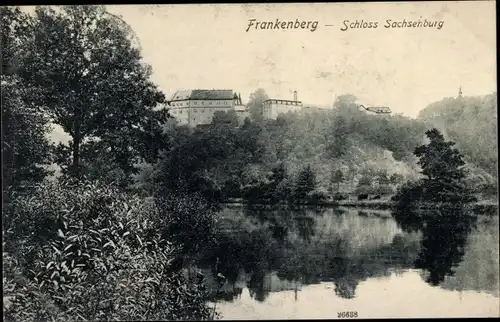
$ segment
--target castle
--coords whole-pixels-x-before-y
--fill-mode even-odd
[[[221,111],[226,112],[234,110],[238,116],[240,124],[248,114],[246,107],[242,104],[241,95],[230,89],[196,89],[192,90],[183,90],[175,92],[168,101],[169,111],[181,125],[187,125],[191,127],[204,124],[211,124],[214,112]]]

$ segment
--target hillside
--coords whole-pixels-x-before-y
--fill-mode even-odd
[[[492,94],[483,96],[469,96],[454,98],[446,98],[442,100],[431,104],[420,112],[418,119],[426,123],[428,127],[433,126],[438,128],[445,136],[448,139],[456,142],[456,146],[465,156],[468,163],[475,167],[476,173],[484,176],[488,180],[496,181],[497,175],[498,160],[497,121],[497,92]]]

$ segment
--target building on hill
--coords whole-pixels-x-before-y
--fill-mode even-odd
[[[168,101],[170,112],[175,119],[182,125],[186,125],[193,127],[202,124],[211,124],[214,113],[218,111],[222,111],[227,112],[236,108],[234,107],[242,105],[241,100],[241,96],[229,89],[222,89],[224,90],[214,89],[210,90],[206,89],[196,89],[192,90],[183,90],[175,92]]]
[[[309,113],[320,112],[325,112],[332,111],[332,109],[331,108],[317,107],[319,106],[309,105],[307,106],[303,106],[301,110],[301,113],[305,114]]]
[[[297,92],[295,91],[293,100],[275,99],[268,99],[263,102],[263,106],[262,113],[264,119],[276,119],[278,115],[282,113],[293,112],[297,112],[301,111],[303,106],[302,102],[297,100]]]
[[[365,110],[370,113],[379,114],[391,114],[392,112],[390,108],[388,107],[381,107],[369,106],[359,105],[359,107]]]

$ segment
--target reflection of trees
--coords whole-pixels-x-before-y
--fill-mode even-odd
[[[427,282],[432,285],[437,285],[444,281],[445,276],[453,276],[455,273],[453,269],[462,261],[468,236],[476,222],[478,216],[468,214],[461,210],[442,210],[428,213],[424,222],[423,237],[421,244],[421,250],[415,263],[416,268],[424,269],[430,272]]]
[[[339,279],[334,282],[335,284],[335,293],[342,298],[347,299],[351,299],[355,297],[355,291],[358,284],[357,280],[352,278],[348,278],[344,277]]]
[[[228,301],[228,302],[232,301],[238,297],[241,296],[242,292],[243,289],[240,287],[233,287],[231,290],[227,291],[221,291],[217,296],[217,300],[221,300]]]
[[[269,208],[254,212],[254,218],[259,217],[263,219],[251,222],[237,218],[244,228],[234,234],[219,239],[219,245],[212,250],[219,258],[218,270],[227,277],[229,282],[235,282],[241,269],[250,276],[247,285],[252,297],[259,301],[264,301],[272,287],[272,283],[265,279],[266,274],[275,273],[280,280],[299,281],[304,284],[312,284],[324,281],[333,281],[337,295],[346,299],[354,298],[357,286],[360,282],[373,277],[387,276],[395,269],[403,269],[417,266],[430,272],[429,283],[436,285],[443,280],[444,276],[453,274],[451,268],[462,260],[464,245],[475,218],[458,211],[446,211],[419,213],[408,210],[403,213],[395,213],[394,217],[406,232],[396,235],[389,244],[385,241],[379,242],[376,236],[384,236],[391,230],[377,229],[346,230],[341,218],[329,223],[330,228],[326,229],[321,225],[324,221],[301,210],[278,210]],[[383,225],[384,219],[378,220],[370,216],[370,220],[362,219],[372,225]],[[288,227],[289,233],[285,235],[276,235],[277,226]]]
[[[330,260],[329,275],[334,280],[335,288],[335,293],[339,296],[346,299],[351,299],[355,297],[355,291],[358,284],[363,275],[363,270],[362,266],[358,265],[357,261],[349,258],[343,257],[335,257]]]
[[[269,293],[269,288],[268,290],[265,286],[264,280],[266,275],[264,270],[257,270],[257,271],[253,273],[247,285],[251,297],[261,302],[265,301]]]
[[[309,242],[310,241],[312,236],[314,236],[315,232],[315,222],[314,218],[306,216],[295,216],[294,219],[299,236],[304,240]]]
[[[452,276],[455,274],[453,268],[457,266],[462,261],[464,254],[464,250],[467,243],[467,237],[474,227],[477,220],[477,216],[467,212],[463,209],[448,209],[445,208],[437,210],[415,211],[408,209],[404,211],[398,211],[392,214],[405,231],[421,230],[423,235],[420,245],[420,250],[414,264],[416,268],[424,269],[430,273],[426,282],[432,285],[438,285],[443,282],[446,276]]]

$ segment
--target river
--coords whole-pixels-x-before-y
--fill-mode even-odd
[[[204,270],[220,319],[278,319],[337,318],[341,311],[362,318],[429,317],[499,317],[499,226],[498,215],[474,215],[465,211],[453,211],[399,212],[394,215],[387,211],[358,210],[351,208],[299,209],[277,209],[236,207],[225,208],[220,214],[219,225],[224,232],[218,247],[207,251],[199,266]],[[225,281],[219,289],[214,277],[218,272],[225,276]]]

